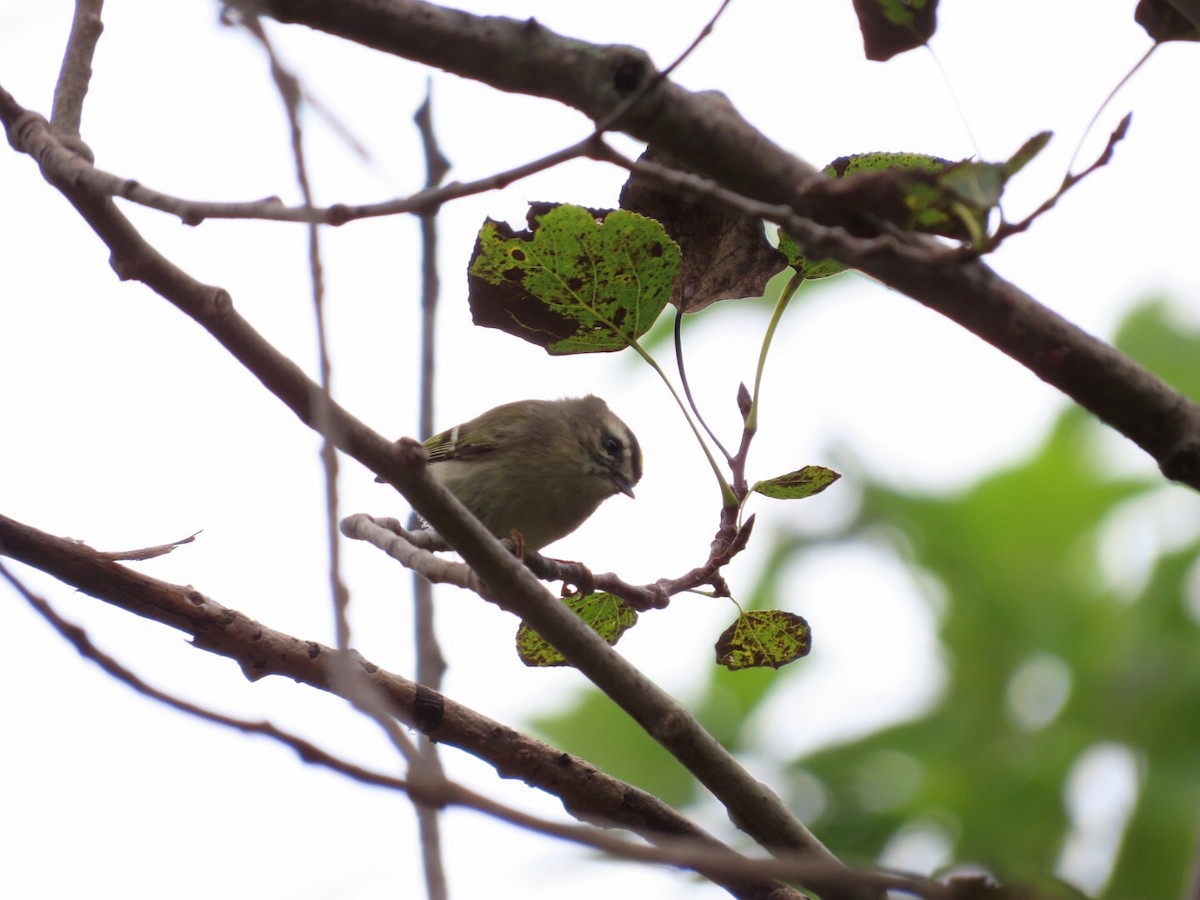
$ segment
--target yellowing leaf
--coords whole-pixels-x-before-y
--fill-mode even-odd
[[[841,179],[862,173],[876,173],[893,169],[932,171],[939,171],[949,164],[946,160],[926,154],[906,152],[892,152],[876,151],[839,157],[823,168],[822,174],[832,179]],[[809,259],[800,242],[781,228],[779,235],[779,250],[800,276],[807,280],[831,277],[847,270],[845,265],[833,259]],[[902,227],[919,228],[926,223],[913,220],[912,206],[902,198],[897,202],[894,184],[888,187],[885,196],[871,198],[877,208],[871,211],[885,218],[901,217],[907,221]],[[880,206],[897,209],[892,214],[880,212]],[[858,197],[851,197],[853,207],[862,206]]]
[[[564,599],[568,607],[578,615],[607,642],[614,645],[624,632],[637,623],[638,613],[622,599],[610,593],[594,592],[587,595],[576,594]],[[517,632],[516,643],[518,654],[525,665],[533,667],[545,667],[568,665],[565,657],[528,625],[522,623]]]
[[[517,233],[504,223],[488,219],[479,233],[469,272],[469,302],[475,324],[498,328],[536,344],[554,355],[621,350],[647,331],[656,320],[669,299],[680,262],[680,250],[657,221],[622,209],[598,214],[578,206],[564,205],[551,208],[541,205],[531,209],[531,229]]]
[[[715,647],[717,662],[732,670],[759,667],[779,668],[808,654],[811,648],[811,633],[806,620],[800,616],[780,610],[760,610],[741,613],[735,622],[722,633]]]
[[[752,490],[775,499],[798,499],[814,495],[821,492],[842,476],[835,471],[824,466],[810,465],[791,473],[754,484]]]
[[[833,259],[825,259],[811,260],[807,257],[801,244],[789,233],[780,229],[778,250],[786,257],[788,264],[794,268],[796,272],[807,280],[811,280],[830,277],[845,272],[848,266]]]

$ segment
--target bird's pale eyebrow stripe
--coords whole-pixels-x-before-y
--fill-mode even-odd
[[[640,480],[643,473],[643,459],[639,443],[635,435],[630,430],[628,433],[630,458],[635,477]]]

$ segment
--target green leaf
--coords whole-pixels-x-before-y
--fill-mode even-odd
[[[830,277],[846,271],[848,267],[844,264],[832,259],[809,260],[802,246],[792,235],[781,229],[779,233],[779,251],[786,257],[788,264],[807,280],[812,280]]]
[[[1010,178],[1018,172],[1043,150],[1053,136],[1051,131],[1043,131],[1030,138],[1014,153],[1004,165],[1004,175],[1006,179]]]
[[[950,164],[947,160],[926,154],[899,152],[875,151],[839,157],[822,169],[822,174],[832,179],[840,179],[864,173],[877,173],[892,170],[940,171]],[[782,228],[779,233],[779,251],[785,255],[789,264],[806,280],[826,278],[839,274],[848,268],[834,259],[809,260],[800,242]],[[947,218],[939,213],[932,222],[918,214],[914,217],[911,206],[902,198],[897,202],[896,189],[893,185],[887,191],[889,196],[870,198],[878,206],[898,207],[898,212],[889,215],[885,212],[883,217],[893,219],[898,216],[906,220],[902,227],[919,230],[928,230],[928,226],[941,224]],[[859,198],[851,197],[853,209],[861,207],[863,202]]]
[[[838,472],[823,466],[809,465],[799,470],[754,484],[752,490],[770,498],[779,499],[798,499],[811,496],[821,492],[841,477]]]
[[[669,299],[680,262],[680,250],[657,221],[625,210],[593,212],[578,206],[564,205],[551,208],[543,205],[531,208],[531,229],[517,233],[504,223],[488,219],[480,231],[469,271],[469,301],[475,323],[500,329],[538,345],[554,355],[622,350],[652,326]]]
[[[840,178],[865,172],[877,172],[896,169],[910,170],[941,171],[951,164],[948,160],[928,154],[909,152],[873,151],[839,157],[822,169],[823,174],[836,178]]]
[[[637,623],[638,613],[622,599],[610,593],[594,592],[587,595],[574,594],[564,600],[568,607],[579,616],[610,645],[614,645],[625,631]],[[518,654],[525,665],[533,667],[545,667],[568,665],[565,657],[528,625],[522,623],[517,632],[516,643]]]
[[[715,647],[717,662],[732,670],[769,666],[776,669],[808,654],[811,648],[811,634],[806,620],[800,616],[779,610],[741,612],[736,621],[722,633]]]
[[[848,216],[859,215],[887,221],[900,228],[966,241],[979,250],[987,247],[991,211],[997,207],[1008,180],[1044,148],[1052,135],[1044,131],[1028,140],[1005,162],[949,161],[926,154],[877,152],[840,157],[822,171],[834,176],[836,184],[826,186],[819,183],[811,189],[814,198],[833,205]]]
[[[946,167],[936,182],[950,192],[952,196],[937,199],[933,206],[949,212],[946,201],[961,200],[981,222],[985,222],[986,213],[998,204],[1008,179],[1018,172],[1046,146],[1052,136],[1051,132],[1043,131],[1029,139],[1004,163],[989,163],[965,161]]]

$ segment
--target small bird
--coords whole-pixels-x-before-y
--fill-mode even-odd
[[[426,440],[431,473],[451,491],[494,536],[507,539],[517,531],[525,547],[536,551],[574,531],[609,497],[619,492],[633,498],[633,488],[642,476],[642,458],[638,441],[627,425],[613,414],[601,398],[589,396],[556,400],[524,400],[503,404]]]

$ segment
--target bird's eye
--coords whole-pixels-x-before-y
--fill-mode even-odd
[[[623,448],[621,441],[609,433],[602,436],[601,443],[602,448],[609,456],[614,457],[618,456]]]

